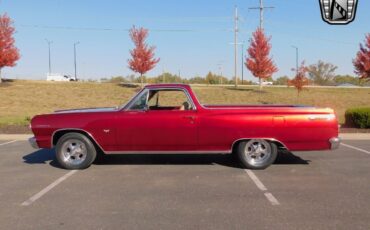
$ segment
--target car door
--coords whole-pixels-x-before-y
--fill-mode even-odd
[[[157,100],[158,98],[154,99],[156,106],[150,106],[148,102],[153,91],[147,90],[147,92],[143,92],[137,103],[131,106],[132,109],[125,111],[118,117],[117,142],[122,150],[129,151],[196,151],[198,146],[197,113],[194,106],[189,109],[181,109],[176,99],[170,98]],[[189,100],[184,91],[176,89],[167,89],[155,89],[156,93],[174,91],[181,93]]]

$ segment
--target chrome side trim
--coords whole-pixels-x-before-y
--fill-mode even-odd
[[[91,137],[95,143],[96,144],[97,144],[100,149],[105,153],[105,151],[96,140],[91,133],[90,133],[83,129],[77,128],[65,128],[61,129],[58,129],[54,131],[51,137],[51,147],[54,147],[53,143],[54,137],[55,134],[60,131],[80,131],[85,133],[89,135],[90,139]]]
[[[289,150],[286,146],[285,144],[278,140],[274,138],[267,138],[259,137],[257,138],[251,137],[249,138],[241,138],[234,141],[231,146],[231,151],[233,148],[235,143],[239,141],[245,140],[258,139],[269,140],[267,141],[277,142],[281,144],[286,150]]]
[[[229,154],[232,152],[230,151],[219,151],[215,150],[209,151],[201,151],[197,150],[193,151],[169,151],[165,150],[167,151],[108,151],[105,153],[110,154]]]
[[[331,150],[334,150],[339,148],[341,142],[341,138],[339,137],[334,137],[329,140],[329,141],[331,145]]]
[[[28,139],[28,141],[33,148],[35,149],[39,149],[39,146],[38,145],[35,137],[32,137]]]

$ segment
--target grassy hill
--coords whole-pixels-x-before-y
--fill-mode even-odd
[[[28,124],[30,118],[36,114],[52,112],[59,109],[90,107],[113,106],[117,106],[121,105],[131,98],[138,89],[123,87],[117,84],[110,83],[66,82],[26,81],[20,81],[8,82],[0,85],[0,126],[13,125],[24,125]],[[263,92],[259,92],[256,87],[244,86],[237,89],[230,87],[204,86],[193,86],[199,100],[204,104],[297,104],[312,105],[320,107],[332,107],[337,113],[342,124],[344,121],[344,113],[347,108],[361,106],[370,106],[370,89],[366,88],[361,89],[343,88],[309,88],[303,91],[298,100],[295,88],[279,87],[265,87]]]

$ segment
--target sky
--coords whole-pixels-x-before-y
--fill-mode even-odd
[[[157,66],[147,74],[149,77],[159,75],[164,71],[179,74],[183,77],[190,78],[198,75],[203,76],[209,72],[220,73],[230,78],[234,75],[234,49],[233,45],[234,7],[238,6],[239,18],[239,41],[245,41],[244,54],[252,33],[259,25],[259,11],[248,9],[259,4],[258,0],[186,0],[181,1],[169,0],[32,0],[0,0],[0,13],[6,13],[14,20],[16,45],[20,49],[21,57],[16,67],[3,69],[4,76],[9,78],[28,79],[45,79],[48,71],[48,46],[45,39],[52,41],[51,48],[52,73],[74,75],[73,43],[80,42],[77,46],[77,76],[82,79],[97,79],[115,76],[124,76],[134,73],[127,67],[127,61],[130,57],[129,50],[134,48],[127,31],[134,25],[149,29],[148,44],[156,46],[156,56],[161,59]],[[271,38],[272,49],[271,54],[279,70],[273,78],[285,75],[291,76],[295,63],[295,50],[292,45],[299,47],[299,60],[311,64],[321,60],[338,65],[337,74],[354,74],[352,60],[359,48],[359,43],[364,41],[365,34],[370,32],[370,0],[360,0],[355,21],[348,25],[333,26],[325,23],[322,19],[318,0],[264,0],[264,6],[274,6],[274,8],[265,10],[264,25],[265,31]],[[242,46],[238,47],[238,75],[241,76]],[[249,71],[244,68],[244,79],[255,80]]]

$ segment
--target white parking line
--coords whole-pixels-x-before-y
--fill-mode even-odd
[[[245,171],[256,185],[261,191],[267,191],[263,193],[265,196],[272,205],[280,205],[279,201],[274,197],[272,193],[268,192],[266,187],[254,173],[254,172],[248,169],[245,169]]]
[[[245,169],[245,170],[249,176],[260,190],[264,191],[268,190],[267,189],[264,185],[259,179],[251,170]]]
[[[27,200],[22,203],[21,205],[24,206],[28,206],[32,204],[34,202],[40,198],[52,189],[72,175],[78,171],[76,170],[72,170],[52,183],[42,190]]]
[[[264,194],[268,200],[269,200],[272,205],[278,205],[280,204],[278,200],[270,193],[267,192],[265,193]]]
[[[342,145],[349,148],[362,152],[370,155],[370,152],[366,150],[359,148],[358,148],[354,146],[342,143],[340,144]]]
[[[4,142],[6,143],[1,143],[0,146],[8,144],[13,143],[19,140],[12,140],[14,141]]]

